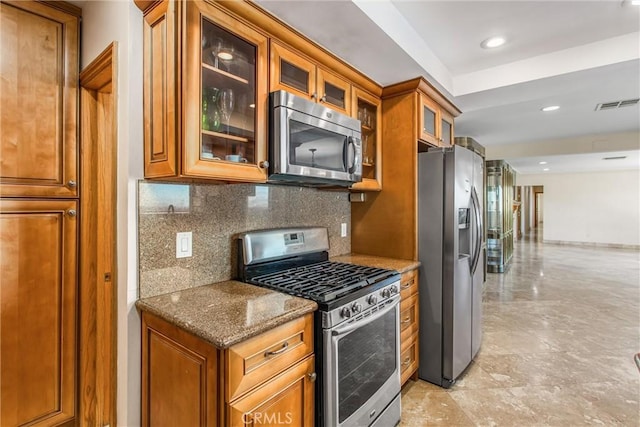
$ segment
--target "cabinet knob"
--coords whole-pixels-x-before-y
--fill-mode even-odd
[[[67,186],[70,188],[75,188],[77,185],[76,181],[72,180],[70,180],[67,182]]]
[[[314,372],[308,374],[308,379],[309,377],[310,382],[315,382],[317,378],[317,374]]]
[[[326,102],[326,94],[324,94],[321,99],[322,102]]]
[[[69,217],[76,217],[77,213],[77,211],[73,209],[71,209],[66,212]]]
[[[259,163],[259,167],[265,169],[269,167],[269,162],[265,160]]]
[[[311,95],[311,99],[316,100],[317,98],[317,93],[315,92]]]

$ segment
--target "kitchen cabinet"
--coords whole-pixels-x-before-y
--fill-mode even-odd
[[[420,93],[419,98],[419,139],[424,142],[436,146],[441,146],[446,147],[453,145],[454,131],[453,133],[454,123],[453,115],[449,113],[431,98],[424,93]]]
[[[144,148],[145,178],[204,178],[226,181],[261,182],[266,181],[266,142],[267,82],[262,76],[267,76],[267,36],[228,13],[219,4],[202,1],[137,2],[144,11]]]
[[[0,103],[0,127],[2,131],[0,142],[0,197],[54,197],[61,198],[78,196],[78,125],[77,121],[78,101],[78,80],[79,12],[64,9],[62,2],[60,8],[35,1],[4,1],[0,2],[0,48],[2,56],[0,72],[2,79]]]
[[[78,262],[79,150],[78,146],[79,26],[81,9],[63,2],[9,1],[1,0],[0,5],[0,81],[0,129],[0,302],[0,426],[28,425],[32,426],[75,425],[80,424],[80,410],[87,412],[79,398],[80,374],[78,324]]]
[[[306,99],[310,99],[347,115],[351,115],[351,83],[317,63],[290,49],[279,43],[271,41],[270,74],[270,91],[284,90],[293,93]]]
[[[418,152],[427,150],[429,146],[443,145],[436,140],[440,138],[441,119],[450,121],[452,125],[450,137],[453,137],[453,119],[462,112],[423,78],[418,78],[383,88],[382,96],[382,121],[381,134],[383,143],[381,161],[382,176],[386,177],[383,191],[369,194],[364,202],[351,204],[352,222],[352,251],[356,253],[401,259],[418,260],[418,219],[417,214],[418,192]],[[424,118],[424,106],[428,104],[428,111],[435,111],[428,129],[436,133],[429,139],[422,133]]]
[[[508,163],[502,160],[492,160],[486,162],[486,215],[485,213],[487,232],[487,271],[495,273],[503,273],[509,266],[513,255],[514,243],[514,224],[512,211],[513,207],[515,173]]]
[[[382,189],[382,134],[381,130],[382,118],[382,103],[381,99],[359,88],[354,86],[352,94],[352,116],[361,121],[362,150],[363,162],[363,174],[362,181],[353,185],[351,189],[357,191],[378,191]]]
[[[142,311],[142,424],[146,426],[157,425],[225,425],[229,426],[269,424],[312,425],[314,420],[315,360],[313,354],[313,314],[308,314],[225,349],[220,349],[148,312]]]
[[[78,358],[77,317],[77,200],[46,200],[0,199],[0,266],[2,289],[0,293],[0,343],[0,383],[2,387],[0,397],[0,425],[7,426],[26,425],[56,425],[68,422],[77,423],[77,398],[76,389]]]
[[[417,373],[419,357],[418,356],[419,317],[418,294],[418,270],[414,269],[402,274],[400,288],[401,299],[400,306],[400,343],[401,383],[403,386],[409,378],[417,379]]]

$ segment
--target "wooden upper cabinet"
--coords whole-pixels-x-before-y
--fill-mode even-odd
[[[419,139],[429,144],[436,146],[447,147],[453,145],[454,129],[454,117],[431,98],[423,93],[419,93]]]
[[[0,294],[0,361],[0,426],[31,425],[58,425],[69,422],[75,425],[79,422],[76,416],[77,310],[77,200],[14,200],[2,199],[0,203],[0,280],[2,287]]]
[[[220,5],[202,1],[161,1],[146,9],[144,34],[145,54],[144,105],[145,113],[145,178],[206,178],[225,181],[264,182],[266,178],[267,141],[266,136],[268,99],[267,94],[268,40],[265,35],[230,15]],[[185,20],[185,26],[180,20],[181,15]]]
[[[352,96],[352,116],[361,121],[361,130],[363,161],[363,178],[361,182],[353,185],[350,189],[358,191],[378,191],[382,189],[382,103],[379,97],[374,96],[367,92],[357,87],[353,87]]]
[[[439,143],[440,134],[439,136],[440,109],[436,103],[424,94],[418,94],[420,102],[419,105],[419,139],[420,139],[435,146],[441,145]]]
[[[33,1],[4,1],[0,2],[0,50],[2,57],[0,64],[0,127],[2,131],[0,138],[0,197],[78,197],[78,125],[77,121],[78,101],[78,72],[79,16],[56,7]]]
[[[441,117],[440,124],[440,142],[442,146],[452,146],[454,143],[454,120],[452,115],[441,109],[440,116]]]
[[[325,105],[337,111],[350,115],[352,109],[351,100],[351,83],[345,79],[277,42],[271,41],[270,74],[270,91],[284,90]]]

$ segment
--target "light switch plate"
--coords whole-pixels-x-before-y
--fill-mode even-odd
[[[347,223],[341,223],[341,237],[346,237],[347,235]]]
[[[176,258],[184,258],[192,256],[192,232],[178,232],[176,235]]]

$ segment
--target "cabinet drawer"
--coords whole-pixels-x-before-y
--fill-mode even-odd
[[[414,294],[408,298],[401,301],[400,306],[400,320],[401,342],[402,343],[418,331],[418,295]]]
[[[418,271],[419,270],[415,269],[402,274],[400,287],[401,293],[401,299],[403,300],[414,294],[418,292]]]
[[[404,384],[408,379],[416,370],[418,367],[418,346],[417,335],[414,335],[410,345],[405,349],[401,353],[400,361],[401,363],[401,384]]]
[[[309,314],[260,335],[235,345],[226,350],[225,361],[228,375],[227,388],[225,392],[226,401],[230,402],[265,381],[293,365],[300,360],[313,353],[313,315]]]

